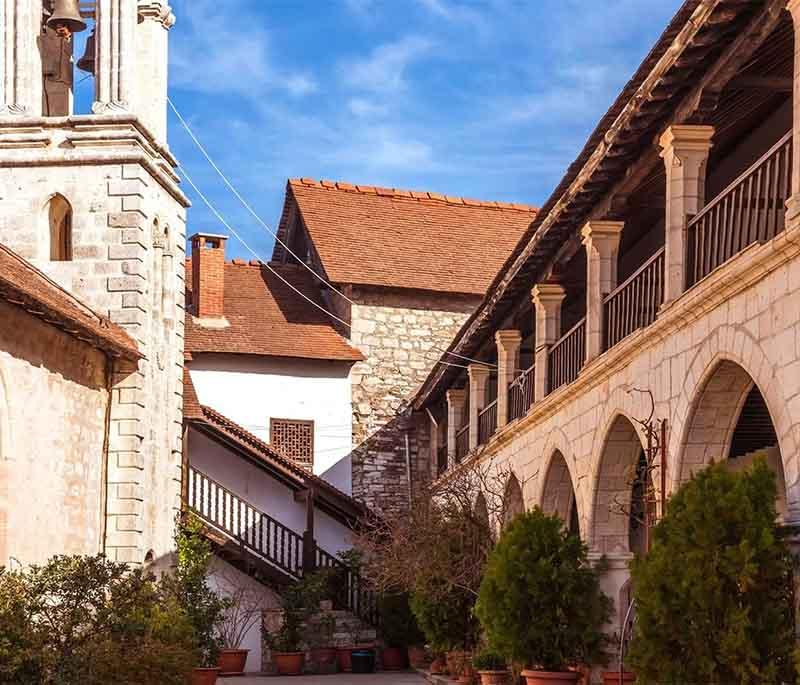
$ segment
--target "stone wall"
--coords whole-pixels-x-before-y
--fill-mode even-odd
[[[566,516],[571,502],[564,485],[568,482],[576,501],[580,532],[595,556],[608,555],[610,570],[603,580],[606,593],[618,600],[625,591],[631,548],[628,517],[614,506],[629,497],[636,461],[647,440],[636,420],[647,418],[651,410],[649,390],[655,402],[654,419],[667,421],[666,479],[669,493],[712,460],[726,458],[744,398],[755,383],[764,398],[778,438],[778,446],[786,488],[779,506],[788,522],[800,521],[800,321],[800,220],[766,245],[753,245],[661,310],[655,324],[636,332],[585,366],[576,380],[535,403],[526,416],[500,429],[475,458],[512,468],[523,485],[526,507],[539,506]]]
[[[73,554],[94,554],[102,551],[104,443],[108,399],[106,358],[103,353],[14,306],[0,302],[0,414],[0,565],[42,563],[54,553]]]
[[[428,431],[425,421],[400,415],[401,411],[425,378],[478,302],[480,298],[452,294],[353,289],[349,295],[357,304],[350,307],[351,341],[367,359],[354,365],[351,375],[353,394],[353,495],[371,506],[386,510],[401,508],[408,503],[408,479],[406,457],[406,434],[409,438],[412,483],[421,483],[429,477]]]
[[[168,152],[158,147],[134,118],[85,117],[66,119],[31,119],[20,117],[5,120],[0,128],[0,241],[32,262],[97,312],[122,326],[136,341],[145,357],[139,364],[114,368],[109,442],[107,555],[116,560],[140,564],[149,551],[158,559],[173,549],[173,520],[180,505],[185,235],[185,198],[177,187]],[[72,205],[73,260],[59,262],[49,261],[47,204],[58,193]]]

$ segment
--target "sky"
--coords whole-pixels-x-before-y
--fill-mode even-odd
[[[171,0],[178,21],[170,33],[170,97],[226,175],[272,230],[279,219],[288,177],[305,177],[437,192],[450,195],[541,205],[551,193],[595,126],[680,6],[677,0],[247,0]],[[169,146],[203,192],[263,260],[271,255],[273,239],[224,186],[170,112]],[[198,231],[227,232],[190,188],[186,189],[194,205],[189,211],[188,234]],[[228,256],[253,258],[233,237],[228,242]]]

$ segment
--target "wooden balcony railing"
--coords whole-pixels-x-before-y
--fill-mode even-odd
[[[534,390],[534,365],[515,378],[509,386],[508,393],[508,420],[512,421],[526,414],[528,410],[533,404]]]
[[[315,562],[318,569],[333,569],[334,590],[335,594],[334,601],[335,608],[346,610],[357,616],[363,621],[373,626],[378,626],[379,618],[378,596],[376,592],[369,587],[360,574],[348,567],[342,560],[316,546]]]
[[[636,330],[650,325],[655,319],[659,308],[663,302],[664,292],[664,248],[662,248],[651,257],[632,275],[621,284],[604,299],[604,348],[609,349]]]
[[[188,505],[200,518],[240,543],[250,551],[281,570],[294,579],[300,579],[303,571],[303,536],[257,509],[203,473],[189,465],[188,472]]]
[[[586,354],[585,318],[583,318],[555,343],[548,351],[548,392],[552,392],[561,386],[574,381],[585,362]]]
[[[785,203],[790,193],[792,145],[792,132],[790,131],[764,155],[697,214],[688,224],[687,261],[687,288],[692,286],[716,268],[752,244],[769,240],[784,229]]]
[[[448,461],[447,446],[443,445],[437,449],[437,475],[442,475],[447,469],[448,465]]]
[[[479,414],[478,419],[479,433],[478,440],[479,444],[484,444],[488,442],[491,437],[497,430],[497,399],[484,408]]]
[[[455,458],[457,464],[469,453],[469,423],[468,423],[458,431],[456,435],[455,448]]]

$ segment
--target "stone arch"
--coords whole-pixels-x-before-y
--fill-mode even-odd
[[[796,392],[796,380],[792,374],[778,374],[758,341],[745,327],[726,325],[720,327],[705,339],[687,365],[685,376],[686,380],[672,414],[668,445],[668,454],[674,466],[668,463],[667,473],[670,493],[680,485],[687,436],[698,397],[720,363],[724,361],[733,362],[746,371],[761,393],[769,412],[777,437],[786,486],[787,514],[790,520],[797,520],[800,516],[800,424],[789,412],[789,401]]]
[[[487,502],[484,493],[480,492],[475,501],[473,508],[473,514],[476,522],[487,529],[490,527],[490,520]]]
[[[785,519],[787,515],[787,495],[784,468],[778,437],[774,432],[774,415],[762,390],[747,370],[737,362],[722,356],[714,359],[702,377],[687,419],[682,428],[681,449],[677,454],[674,474],[677,479],[676,487],[690,479],[692,475],[714,461],[725,463],[732,470],[742,470],[751,463],[755,452],[761,450],[775,473],[778,492],[777,508],[780,516]],[[753,399],[763,410],[765,405],[773,432],[765,431],[768,435],[762,444],[755,445],[752,453],[733,453],[735,434],[751,417],[743,416],[746,403]]]
[[[576,495],[570,472],[565,458],[560,450],[555,450],[551,455],[542,487],[541,508],[546,514],[557,514],[571,531],[580,534],[580,527],[578,516]]]
[[[71,261],[73,257],[73,212],[71,203],[60,193],[55,193],[46,201],[43,213],[45,247],[42,251],[42,257],[51,261]]]
[[[525,512],[525,507],[522,489],[518,479],[514,473],[510,473],[504,491],[503,526],[505,526],[509,523],[517,516]]]
[[[640,463],[643,447],[639,434],[632,421],[625,414],[617,413],[606,430],[603,446],[597,461],[588,535],[590,548],[603,553],[626,554],[631,552],[631,515],[632,493],[637,477],[637,467]]]

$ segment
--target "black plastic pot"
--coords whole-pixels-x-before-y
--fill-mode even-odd
[[[373,650],[354,650],[351,655],[352,671],[354,673],[373,673],[375,669],[375,654]]]

